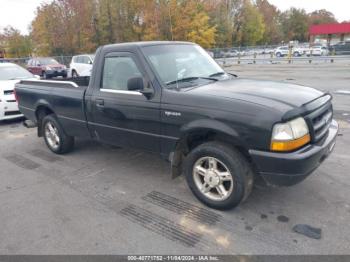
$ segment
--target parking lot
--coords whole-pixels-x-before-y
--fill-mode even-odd
[[[331,93],[334,97],[334,116],[340,124],[340,131],[334,152],[310,177],[298,185],[287,188],[269,188],[257,187],[246,202],[234,210],[222,212],[210,209],[197,201],[189,190],[183,177],[171,179],[169,164],[156,156],[134,150],[111,147],[84,140],[77,140],[76,147],[72,153],[60,156],[51,153],[42,139],[37,138],[35,129],[26,129],[19,120],[0,123],[0,221],[0,253],[5,254],[286,254],[349,254],[350,232],[350,175],[350,93],[350,60],[337,63],[241,65],[230,66],[225,69],[242,77],[274,80],[308,85]],[[322,239],[316,240],[293,232],[292,227],[297,224],[307,224],[322,229]]]

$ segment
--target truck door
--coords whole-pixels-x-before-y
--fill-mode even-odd
[[[132,147],[154,152],[160,152],[160,95],[156,94],[149,99],[138,91],[129,91],[127,87],[127,83],[130,78],[138,77],[142,77],[149,83],[147,75],[141,64],[132,53],[124,52],[114,52],[104,56],[103,67],[99,83],[95,86],[90,100],[92,113],[91,116],[92,120],[89,119],[89,125],[96,139],[109,144],[126,147]]]

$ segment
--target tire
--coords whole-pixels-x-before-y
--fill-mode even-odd
[[[293,55],[295,57],[299,57],[300,56],[299,52],[294,52]]]
[[[231,209],[236,207],[249,196],[253,186],[253,181],[254,175],[251,167],[249,163],[239,151],[220,142],[208,142],[198,146],[187,155],[184,165],[184,171],[188,185],[195,196],[203,203],[212,208],[223,210]],[[210,161],[216,161],[217,171],[221,172],[210,171]],[[229,180],[229,176],[225,176],[224,174],[226,168],[231,176],[231,180]],[[205,191],[210,188],[209,192],[203,193],[200,188],[200,186]],[[196,172],[197,168],[202,168],[200,172]],[[219,185],[215,187],[211,187],[216,183]],[[226,192],[228,194],[222,194],[219,192]],[[217,189],[224,187],[224,190],[220,189],[220,190]],[[199,175],[198,173],[203,173]]]
[[[276,55],[276,57],[281,57],[283,55],[279,52],[277,52]]]
[[[49,79],[52,78],[48,75],[47,75],[45,71],[43,71],[42,76],[43,79]]]
[[[77,78],[78,76],[77,72],[74,70],[72,70],[72,78]]]
[[[52,114],[50,115],[45,116],[42,122],[42,127],[44,139],[46,144],[51,151],[57,154],[63,154],[68,152],[72,150],[74,146],[74,137],[73,137],[66,135],[63,129],[55,116],[55,115]],[[55,132],[51,132],[49,131],[51,130],[55,130]],[[52,134],[56,133],[57,136],[56,136]],[[51,125],[51,129],[50,127],[49,125]]]

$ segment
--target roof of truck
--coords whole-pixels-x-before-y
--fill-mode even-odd
[[[106,45],[103,47],[141,47],[148,46],[161,45],[180,44],[195,44],[191,42],[179,41],[141,41],[139,42],[131,42],[119,43]]]

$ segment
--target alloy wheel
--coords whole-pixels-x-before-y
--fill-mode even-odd
[[[201,158],[196,161],[193,167],[193,175],[194,181],[196,186],[203,195],[212,200],[217,201],[222,201],[228,198],[231,194],[234,188],[234,182],[231,173],[225,164],[219,160],[213,157],[206,156]]]

